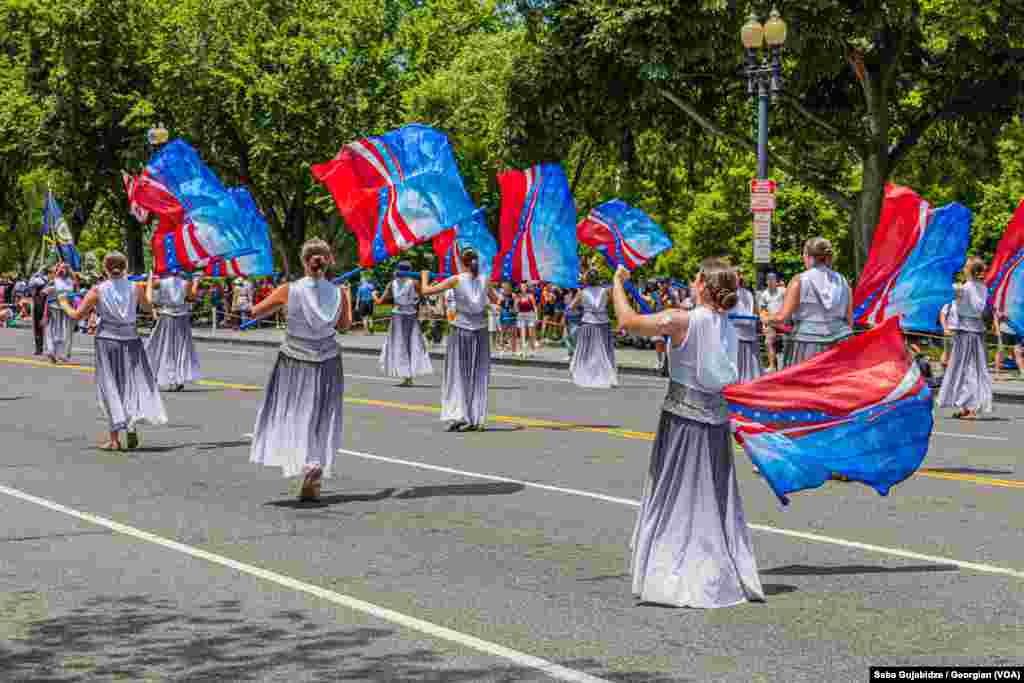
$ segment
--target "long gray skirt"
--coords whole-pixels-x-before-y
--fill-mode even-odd
[[[138,424],[162,425],[167,423],[167,418],[160,394],[141,339],[123,340],[95,338],[95,374],[97,398],[101,411],[108,421],[110,431],[134,431]]]
[[[61,309],[55,306],[48,306],[48,321],[44,331],[44,346],[46,354],[64,359],[70,359],[75,322]]]
[[[416,315],[394,314],[381,353],[379,361],[382,372],[390,377],[409,378],[432,374],[433,370],[426,344]]]
[[[764,601],[764,595],[744,515],[735,472],[729,425],[711,425],[682,418],[663,411],[654,445],[632,542],[632,593],[644,602],[686,607],[709,608],[726,607],[749,601]]]
[[[200,366],[192,334],[190,315],[177,316],[161,315],[145,346],[159,387],[168,387],[198,381],[201,377]]]
[[[739,383],[749,382],[759,378],[763,373],[760,356],[760,348],[757,341],[746,341],[740,340],[738,344],[737,363],[739,378]]]
[[[342,425],[344,380],[342,359],[340,355],[322,362],[301,361],[280,353],[271,374],[257,418],[250,455],[250,462],[283,469],[283,477],[290,478],[304,474],[305,465],[320,465],[324,477],[330,477],[336,451],[342,446]]]
[[[490,342],[488,329],[469,330],[453,326],[448,338],[442,392],[442,403],[441,420],[483,427],[486,422],[490,373]]]
[[[993,393],[993,381],[988,366],[983,334],[957,330],[953,337],[948,367],[945,372],[938,398],[938,406],[974,410],[984,413],[992,413]]]
[[[575,384],[581,387],[592,388],[610,388],[618,385],[618,379],[615,358],[614,342],[610,324],[582,323],[577,331],[575,352],[570,363],[570,373]]]

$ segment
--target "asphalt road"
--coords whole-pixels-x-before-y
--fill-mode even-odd
[[[0,681],[551,681],[865,681],[871,664],[1021,664],[1024,540],[1019,510],[1024,406],[998,405],[997,420],[973,423],[939,419],[925,470],[883,498],[863,485],[833,483],[795,496],[785,510],[744,460],[737,470],[768,602],[706,612],[637,605],[629,592],[628,545],[664,386],[657,378],[625,377],[623,387],[610,392],[578,390],[557,371],[495,368],[491,397],[492,424],[487,433],[447,434],[438,419],[439,375],[409,389],[379,377],[373,358],[346,356],[345,448],[318,504],[295,503],[297,484],[248,462],[248,439],[274,351],[201,346],[206,383],[164,396],[171,425],[143,431],[143,447],[133,453],[109,454],[95,449],[104,426],[95,403],[90,339],[78,338],[77,367],[53,367],[30,354],[32,339],[26,332],[1,331],[0,341],[0,569]]]

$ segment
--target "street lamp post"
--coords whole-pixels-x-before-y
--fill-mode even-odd
[[[753,12],[741,30],[741,40],[746,52],[745,74],[748,81],[748,93],[757,97],[758,106],[757,167],[757,181],[768,181],[768,143],[769,105],[772,95],[781,91],[781,50],[786,38],[787,28],[777,9],[772,8],[768,21],[762,24]],[[766,273],[770,265],[770,221],[771,213],[769,208],[767,221],[755,222],[754,257],[757,270],[757,287],[763,289]],[[765,192],[766,182],[764,186],[752,188],[754,192]],[[761,240],[767,240],[767,245],[759,246],[759,234]],[[767,52],[760,52],[766,46]]]

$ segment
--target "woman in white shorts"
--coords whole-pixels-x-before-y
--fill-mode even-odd
[[[521,355],[525,358],[529,351],[531,355],[537,350],[536,327],[538,318],[537,313],[537,305],[530,287],[528,283],[521,283],[520,294],[518,298],[518,324],[521,331],[522,345]]]

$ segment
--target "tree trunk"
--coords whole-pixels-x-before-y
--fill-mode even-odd
[[[284,225],[285,243],[282,248],[288,267],[294,267],[298,273],[302,271],[301,258],[301,251],[306,235],[306,209],[304,199],[304,189],[296,190],[285,215]]]
[[[867,258],[880,217],[885,185],[889,172],[889,145],[890,119],[886,78],[891,75],[885,70],[892,67],[883,61],[865,65],[861,83],[867,106],[869,133],[867,147],[862,166],[862,186],[855,209],[851,213],[851,223],[855,247],[855,271],[860,273]]]
[[[143,226],[133,217],[129,216],[127,220],[121,219],[125,226],[125,238],[126,254],[129,265],[129,271],[137,273],[145,272],[146,268],[145,262]]]
[[[887,174],[885,169],[886,161],[873,154],[863,161],[862,188],[858,195],[856,205],[850,216],[850,227],[856,251],[854,261],[856,272],[861,272],[866,261],[875,231],[879,223],[882,205],[884,197]]]

